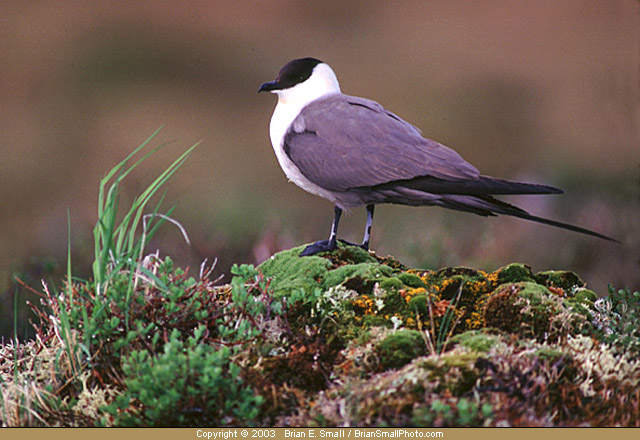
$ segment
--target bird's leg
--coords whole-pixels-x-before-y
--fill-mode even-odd
[[[337,242],[337,232],[340,218],[343,210],[336,205],[334,208],[334,219],[332,223],[330,235],[329,240],[329,244],[332,250],[336,248]]]
[[[308,256],[323,252],[329,252],[335,250],[337,246],[337,231],[340,218],[342,213],[342,209],[337,206],[334,206],[334,219],[332,224],[330,236],[328,240],[324,240],[318,241],[312,244],[307,246],[300,254],[300,256]]]
[[[367,219],[363,241],[361,246],[364,250],[368,250],[369,248],[370,237],[373,218],[374,210],[375,205],[371,204],[366,206],[367,215]]]
[[[364,235],[363,240],[361,246],[341,239],[339,241],[344,244],[351,246],[357,246],[363,249],[368,251],[369,249],[370,236],[373,218],[374,210],[374,206],[375,205],[371,204],[366,206],[367,214],[367,221]]]

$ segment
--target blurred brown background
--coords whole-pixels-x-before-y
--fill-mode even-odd
[[[157,143],[174,141],[129,180],[125,192],[132,197],[185,148],[203,138],[203,144],[169,184],[165,207],[178,204],[174,216],[189,231],[194,245],[185,245],[178,231],[168,224],[149,246],[196,270],[202,259],[219,257],[218,273],[227,273],[232,262],[258,263],[275,251],[327,236],[332,216],[331,204],[288,184],[276,161],[268,138],[268,126],[276,97],[256,94],[260,83],[274,78],[279,68],[293,57],[314,56],[333,65],[344,92],[376,100],[423,130],[424,134],[456,149],[485,174],[564,187],[567,193],[561,196],[508,198],[535,214],[581,225],[621,239],[621,245],[511,218],[484,218],[432,208],[379,207],[374,225],[372,247],[380,254],[392,254],[410,266],[433,268],[449,265],[466,265],[491,270],[513,261],[525,262],[537,270],[560,268],[576,271],[601,295],[608,286],[640,288],[640,198],[639,97],[640,9],[638,1],[469,1],[340,1],[318,2],[285,1],[133,2],[36,1],[0,2],[0,334],[11,335],[15,293],[19,305],[28,297],[27,289],[15,287],[15,275],[38,290],[41,277],[59,287],[67,253],[67,208],[71,216],[73,271],[77,276],[89,278],[98,183],[105,173],[158,127],[165,124]],[[364,209],[348,214],[339,231],[345,239],[360,241],[365,219]],[[28,333],[27,310],[20,309],[19,335]]]

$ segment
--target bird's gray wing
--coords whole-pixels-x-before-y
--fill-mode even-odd
[[[284,139],[284,150],[293,162],[308,179],[321,187],[335,191],[343,191],[356,187],[369,187],[399,180],[406,180],[421,176],[450,181],[478,180],[478,170],[466,161],[455,151],[434,141],[423,138],[418,129],[387,110],[374,101],[341,94],[335,94],[314,101],[305,107],[291,125]]]

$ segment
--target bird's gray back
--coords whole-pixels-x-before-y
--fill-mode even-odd
[[[398,180],[406,180],[421,176],[453,181],[478,179],[479,171],[451,149],[436,142],[423,137],[417,128],[390,112],[374,101],[342,94],[333,94],[314,101],[305,107],[291,125],[284,139],[285,152],[306,177],[317,185],[332,191],[347,191],[353,188],[374,186]]]

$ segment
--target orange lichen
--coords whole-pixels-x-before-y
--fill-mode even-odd
[[[427,292],[425,288],[419,287],[421,288],[414,288],[400,291],[401,296],[404,298],[407,303],[415,296],[419,294],[426,294]]]
[[[566,293],[564,289],[560,287],[548,286],[547,289],[552,293],[560,297],[565,297],[566,295]]]

